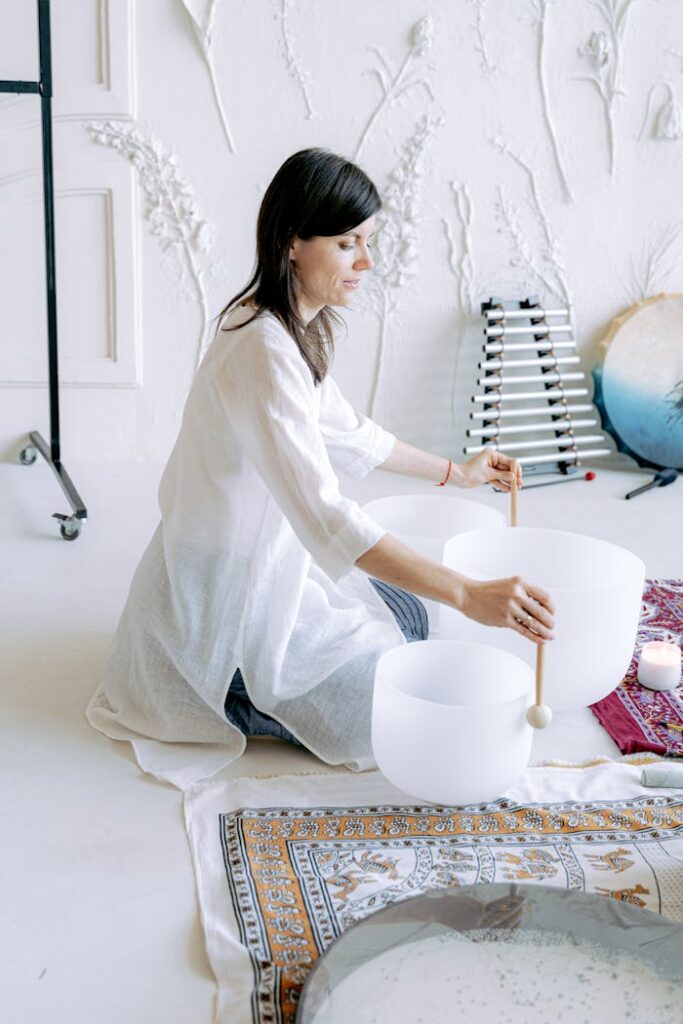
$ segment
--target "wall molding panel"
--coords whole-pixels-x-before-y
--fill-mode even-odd
[[[135,77],[135,25],[133,0],[70,0],[70,12],[60,12],[57,5],[53,5],[52,17],[53,95],[53,123],[76,121],[94,117],[134,119],[137,111],[137,93]],[[13,129],[40,128],[39,102],[35,96],[9,96],[0,97],[0,136]],[[35,79],[36,70],[21,77]],[[0,78],[5,76],[0,69]]]
[[[90,387],[137,387],[141,385],[141,350],[138,287],[137,207],[134,176],[130,168],[112,162],[60,164],[55,198],[60,384],[67,386]],[[46,383],[46,317],[44,307],[44,257],[42,223],[42,184],[39,172],[30,172],[0,180],[0,237],[15,238],[15,245],[3,247],[0,257],[5,329],[5,336],[0,347],[0,384],[7,386],[38,386]]]
[[[59,68],[60,64],[59,37],[55,37],[55,29],[61,26],[64,33],[73,31],[75,19],[71,18],[54,21],[53,36],[53,49],[55,64],[54,116],[56,120],[70,120],[98,116],[134,118],[136,113],[136,92],[134,76],[134,29],[133,0],[100,0],[96,5],[97,13],[96,48],[92,54],[98,73],[89,81],[66,83],[64,90],[59,90]],[[64,40],[69,46],[69,54],[74,55],[73,39],[68,37]],[[79,0],[79,4],[91,9],[92,3],[84,4]],[[61,74],[68,74],[63,66]]]

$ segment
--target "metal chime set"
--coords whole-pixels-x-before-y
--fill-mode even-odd
[[[581,461],[606,456],[612,453],[599,429],[600,421],[596,407],[586,399],[589,394],[585,375],[580,366],[567,309],[542,309],[536,296],[510,303],[493,297],[480,306],[484,322],[484,359],[478,364],[481,375],[477,382],[481,391],[471,398],[476,407],[469,418],[479,424],[467,430],[467,437],[482,439],[480,444],[464,447],[465,454],[474,454],[486,447],[498,448],[515,457],[531,473],[573,473]]]

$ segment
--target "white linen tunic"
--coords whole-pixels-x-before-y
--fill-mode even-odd
[[[245,738],[224,716],[224,702],[234,671],[240,667],[248,695],[257,708],[277,719],[321,759],[359,769],[371,767],[370,721],[374,668],[381,653],[405,641],[389,609],[354,562],[385,533],[357,504],[341,495],[335,470],[360,478],[389,457],[396,438],[351,408],[330,376],[317,388],[294,340],[271,313],[230,332],[220,328],[245,323],[255,311],[241,306],[223,321],[196,375],[185,408],[181,429],[159,487],[161,521],[137,569],[116,633],[102,682],[87,711],[89,722],[112,738],[131,740],[142,769],[181,787],[212,774],[244,752]]]

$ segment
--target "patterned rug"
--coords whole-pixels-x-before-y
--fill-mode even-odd
[[[683,642],[683,580],[648,580],[645,587],[640,620],[633,659],[624,679],[612,693],[592,706],[592,711],[623,753],[650,752],[663,756],[683,757],[683,687],[664,692],[650,690],[640,685],[637,680],[638,660],[643,644],[651,640],[663,640],[679,644]]]
[[[218,982],[217,1024],[294,1024],[299,993],[313,964],[335,938],[354,922],[398,900],[442,887],[504,881],[553,885],[628,902],[683,921],[683,790],[654,790],[641,787],[638,764],[612,761],[585,767],[532,767],[504,797],[491,803],[458,808],[415,804],[375,772],[240,779],[195,786],[186,793],[185,810],[208,954]]]

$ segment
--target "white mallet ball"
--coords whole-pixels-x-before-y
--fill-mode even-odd
[[[534,729],[545,729],[552,721],[552,711],[549,706],[543,704],[539,705],[533,704],[527,710],[527,721]]]

